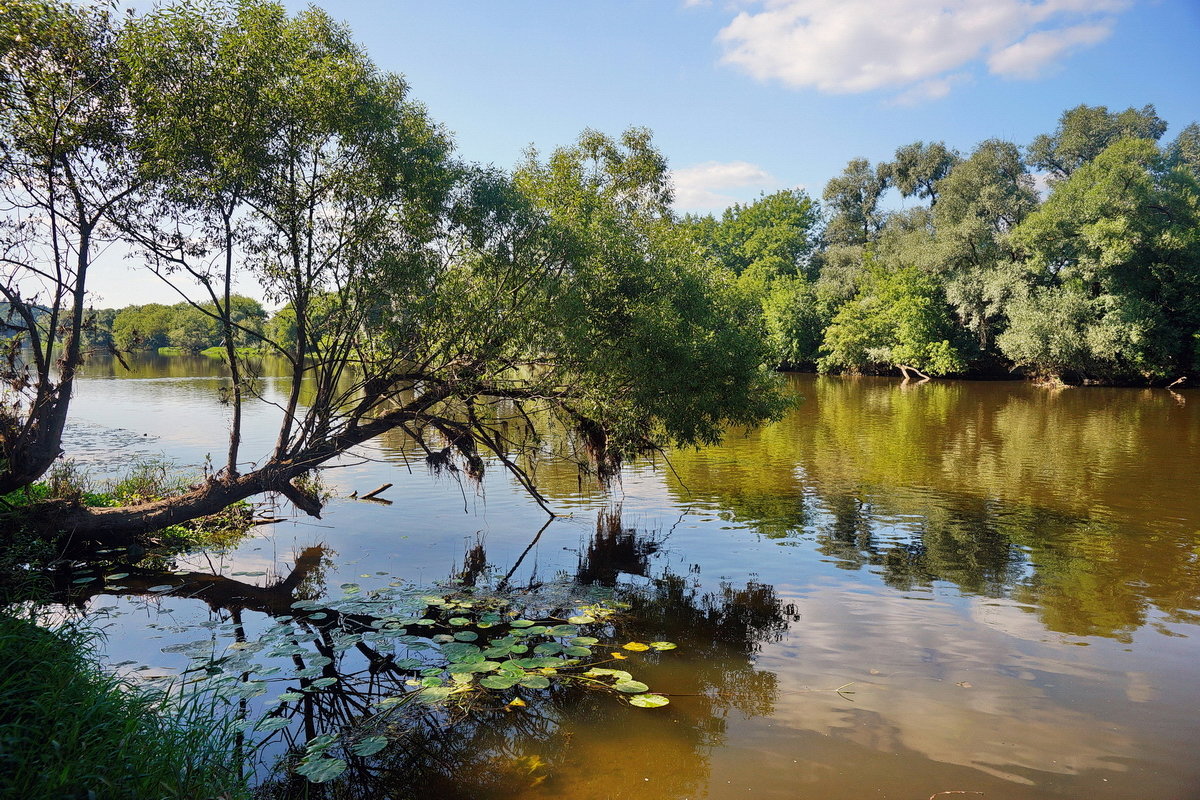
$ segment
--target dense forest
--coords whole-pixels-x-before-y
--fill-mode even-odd
[[[1200,124],[1188,124],[1169,145],[1157,144],[1168,126],[1151,106],[1119,112],[1083,105],[1063,113],[1056,130],[1025,146],[990,138],[965,156],[940,142],[917,142],[897,148],[893,161],[876,164],[857,158],[827,184],[820,203],[801,190],[783,190],[728,209],[719,217],[686,215],[677,221],[712,269],[734,275],[739,290],[762,308],[761,324],[778,368],[857,373],[915,372],[922,375],[999,376],[1017,374],[1068,381],[1151,382],[1183,378],[1200,360]],[[90,352],[172,349],[183,353],[218,352],[224,341],[214,308],[186,303],[89,310],[85,336]],[[263,340],[288,342],[295,315],[287,305],[272,317],[254,298],[232,297],[239,347],[261,348]],[[884,210],[890,196],[908,201],[898,210]]]
[[[682,221],[711,256],[736,274],[739,287],[762,304],[764,329],[780,366],[834,372],[889,372],[904,368],[930,375],[1000,376],[1013,373],[1069,381],[1147,382],[1175,380],[1200,364],[1200,126],[1192,122],[1164,147],[1158,143],[1168,126],[1152,106],[1118,112],[1082,105],[1063,113],[1054,132],[1039,136],[1026,148],[998,139],[985,140],[966,156],[939,142],[917,142],[897,148],[893,161],[876,164],[856,158],[825,186],[821,204],[800,190],[777,192],[713,216],[685,216]],[[913,203],[892,212],[883,207],[890,190]]]

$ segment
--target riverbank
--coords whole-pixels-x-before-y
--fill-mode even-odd
[[[237,736],[216,708],[199,695],[172,697],[163,691],[149,690],[102,669],[97,654],[101,638],[96,630],[67,624],[50,631],[27,619],[0,613],[0,788],[0,796],[29,800],[73,798],[245,798],[250,795],[241,775]]]

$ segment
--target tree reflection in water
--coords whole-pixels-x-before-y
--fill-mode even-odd
[[[590,753],[616,737],[628,742],[628,756],[618,768],[606,764],[612,796],[634,796],[652,773],[657,793],[685,796],[699,792],[708,782],[707,750],[723,743],[727,714],[771,714],[777,693],[774,674],[755,669],[754,658],[762,644],[782,639],[796,615],[767,584],[755,583],[703,591],[694,575],[654,574],[648,562],[661,545],[652,536],[622,525],[619,509],[600,514],[572,578],[577,587],[595,586],[624,611],[588,631],[609,644],[595,647],[601,657],[609,648],[627,658],[614,664],[673,697],[671,706],[646,711],[575,682],[552,683],[548,688],[486,694],[464,706],[416,703],[412,685],[426,665],[392,651],[395,616],[373,614],[363,605],[318,602],[329,553],[317,546],[301,552],[290,575],[263,586],[215,574],[112,565],[105,572],[123,571],[120,593],[130,595],[189,597],[203,601],[217,613],[205,640],[172,646],[168,651],[217,657],[219,668],[198,666],[192,674],[235,674],[237,711],[243,718],[267,720],[246,737],[266,742],[257,753],[269,770],[256,792],[262,798],[489,798],[573,796],[577,781],[594,778],[594,759],[611,759],[611,751]],[[319,786],[290,770],[307,746],[327,733],[341,736],[336,755],[348,763],[341,778]],[[469,544],[457,582],[464,597],[484,597],[490,590],[484,584],[502,568],[489,564],[482,540]],[[90,597],[115,591],[100,580],[76,585],[74,573],[59,577],[59,598],[81,606]],[[399,638],[409,650],[433,649],[432,637],[465,630],[448,624],[444,613],[432,624]],[[620,642],[669,639],[680,646],[668,653],[622,651]],[[292,676],[284,678],[250,659],[255,654],[290,661]],[[390,739],[386,747],[370,755],[355,755],[354,744],[379,733]],[[541,608],[544,617],[563,617],[571,612],[569,604]],[[288,701],[263,707],[268,688]],[[639,587],[620,580],[620,575],[643,576]],[[235,642],[221,657],[219,635]],[[514,598],[537,587],[508,587]],[[286,639],[270,633],[287,622]],[[528,705],[503,705],[510,694]]]

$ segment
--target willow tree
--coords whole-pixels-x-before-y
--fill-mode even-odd
[[[32,0],[5,4],[0,19],[0,219],[0,294],[7,305],[5,328],[14,335],[7,339],[0,365],[0,495],[18,489],[41,477],[58,457],[76,372],[82,359],[88,274],[99,249],[113,236],[109,213],[140,187],[141,178],[133,164],[130,123],[125,114],[124,86],[117,76],[116,29],[110,16],[102,11]]]
[[[317,9],[290,16],[277,4],[248,1],[232,4],[181,4],[118,23],[102,16],[97,36],[111,45],[110,79],[120,91],[113,108],[125,190],[98,211],[106,227],[143,258],[147,268],[222,327],[233,386],[229,447],[222,467],[181,494],[127,509],[60,506],[44,517],[54,529],[105,542],[125,542],[264,492],[280,492],[308,514],[320,514],[321,502],[299,479],[381,433],[401,429],[426,450],[430,462],[479,476],[489,455],[541,499],[521,453],[539,447],[532,420],[556,417],[578,435],[580,465],[606,478],[626,459],[674,443],[712,442],[728,423],[753,423],[777,412],[781,402],[751,323],[754,313],[732,288],[732,276],[700,260],[693,242],[672,220],[667,166],[644,131],[630,131],[618,142],[592,131],[542,162],[533,154],[514,176],[465,164],[454,156],[447,136],[410,97],[402,79],[377,69],[342,28]],[[240,442],[240,407],[261,399],[233,342],[240,336],[256,339],[291,365],[275,443],[269,452],[244,454]],[[253,277],[268,298],[288,308],[289,324],[260,331],[237,322],[230,285],[240,275]],[[27,326],[50,340],[78,337],[86,288],[81,276],[70,325]],[[36,420],[41,409],[14,389],[5,394],[8,419]],[[50,466],[26,467],[5,439],[6,459],[25,486]],[[30,12],[94,19],[73,6],[27,3]],[[9,293],[45,266],[31,259],[13,267]],[[6,83],[24,78],[22,64],[5,58]],[[63,357],[60,369],[73,370],[83,355],[76,350]],[[30,387],[47,380],[30,374]]]

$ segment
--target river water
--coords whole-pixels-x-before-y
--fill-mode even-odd
[[[609,697],[568,698],[451,731],[461,744],[451,765],[444,749],[426,778],[407,776],[394,796],[566,798],[1152,798],[1200,798],[1200,636],[1200,392],[1093,388],[1052,390],[1023,384],[937,381],[916,385],[884,378],[786,377],[800,402],[783,421],[756,431],[731,431],[723,445],[670,453],[670,461],[632,465],[607,493],[565,468],[544,465],[538,480],[559,516],[553,521],[498,468],[478,486],[431,474],[401,436],[375,441],[324,477],[334,496],[320,521],[276,508],[288,521],[259,527],[232,549],[180,558],[172,566],[265,583],[288,574],[298,555],[322,545],[320,589],[353,582],[367,588],[396,579],[429,584],[449,578],[533,583],[561,578],[641,591],[632,611],[641,636],[679,643],[677,650],[630,660],[640,678],[672,699],[664,709],[633,709]],[[218,365],[204,359],[144,358],[132,367],[93,363],[76,394],[68,453],[100,477],[136,458],[164,457],[198,472],[209,454],[220,464],[228,424]],[[170,649],[220,612],[198,599],[110,592],[86,600],[108,631],[108,661],[147,676],[182,672],[188,659]],[[270,448],[274,409],[262,403],[249,406],[245,451],[250,458]],[[349,499],[388,481],[390,506]],[[270,400],[276,379],[265,377],[263,394]]]

